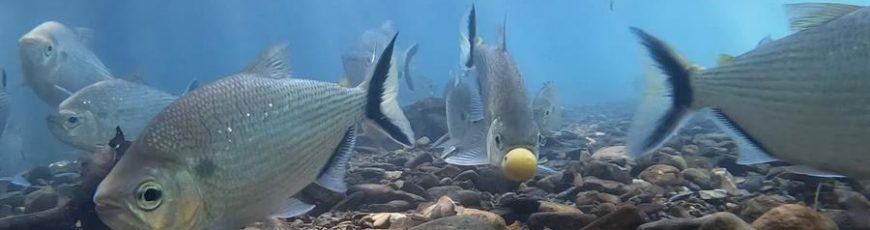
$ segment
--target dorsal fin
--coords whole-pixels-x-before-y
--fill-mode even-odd
[[[503,51],[507,51],[506,46],[506,20],[507,16],[505,13],[502,24],[500,28],[500,33],[499,38],[500,36],[499,50]]]
[[[474,65],[473,59],[474,53],[474,49],[477,43],[478,43],[476,31],[476,21],[475,8],[473,4],[464,22],[460,28],[460,56],[461,64],[465,68],[472,68]]]
[[[182,94],[183,95],[189,93],[194,90],[200,86],[198,79],[192,79],[188,84],[185,90]]]
[[[767,44],[771,42],[773,42],[772,36],[768,34],[768,35],[764,37],[757,43],[756,48],[760,47]]]
[[[83,44],[86,48],[91,49],[93,48],[94,30],[89,28],[81,27],[76,27],[78,28],[74,28],[74,30],[81,44]]]
[[[261,76],[278,79],[291,78],[288,56],[288,48],[286,43],[281,43],[267,49],[258,55],[257,58],[242,70],[243,73],[248,73],[261,74]]]
[[[859,6],[835,3],[799,3],[795,4],[786,4],[785,9],[791,31],[796,32],[822,25],[855,11],[863,7]]]

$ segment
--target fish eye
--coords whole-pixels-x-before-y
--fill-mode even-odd
[[[77,117],[73,116],[72,116],[67,119],[68,123],[74,124],[77,123],[78,119]]]
[[[153,210],[160,206],[162,202],[162,187],[157,183],[153,181],[148,181],[141,184],[138,188],[136,193],[137,205],[141,208],[145,210]]]
[[[499,145],[501,144],[500,135],[496,135],[495,138],[495,143]]]
[[[549,116],[551,112],[550,110],[546,110],[545,113],[546,116]]]
[[[45,52],[44,53],[45,56],[50,56],[53,51],[53,47],[52,45],[48,45],[46,48]]]

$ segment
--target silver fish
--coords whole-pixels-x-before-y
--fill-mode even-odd
[[[535,175],[537,169],[538,149],[543,137],[534,121],[524,81],[514,60],[506,49],[503,29],[501,35],[501,46],[495,47],[479,42],[476,35],[475,9],[472,5],[466,25],[467,33],[461,33],[461,61],[464,77],[470,78],[476,93],[480,95],[481,103],[471,103],[481,105],[484,132],[467,130],[464,132],[484,135],[483,141],[465,146],[455,146],[449,149],[459,150],[444,154],[445,161],[452,164],[463,165],[491,165],[500,167],[507,177],[514,180],[525,181]]]
[[[339,82],[346,82],[346,86],[350,87],[355,86],[363,82],[370,73],[375,63],[375,58],[381,54],[377,53],[386,46],[390,40],[392,35],[397,33],[392,21],[386,21],[378,28],[370,29],[363,32],[358,42],[353,48],[342,55],[342,62],[344,70],[344,75],[339,80]],[[395,58],[398,65],[403,67],[399,73],[399,79],[404,78],[410,90],[414,90],[413,78],[411,74],[413,60],[418,50],[418,44],[414,43],[406,49],[402,56]]]
[[[22,36],[18,41],[19,53],[22,65],[23,79],[43,101],[52,106],[58,105],[65,99],[80,89],[99,81],[111,79],[112,75],[99,59],[82,43],[83,37],[82,33],[78,33],[58,22],[50,21],[41,24]]]
[[[561,104],[557,95],[555,87],[552,82],[546,82],[542,88],[539,91],[532,103],[533,113],[536,122],[544,136],[550,136],[561,129],[562,121],[562,111]]]
[[[306,206],[301,200],[287,200],[310,184],[316,183],[330,190],[344,193],[346,189],[343,179],[354,141],[354,127],[361,122],[372,122],[399,143],[412,147],[414,140],[409,123],[396,102],[398,82],[396,69],[391,59],[394,37],[378,60],[371,79],[354,88],[343,87],[334,83],[297,79],[273,78],[271,70],[254,69],[213,82],[181,97],[158,114],[135,140],[119,162],[99,186],[94,198],[100,218],[114,229],[237,229],[281,211],[291,205],[293,211]]]
[[[870,131],[865,124],[870,124],[870,109],[867,105],[870,95],[866,89],[870,86],[870,65],[870,45],[865,41],[870,35],[870,8],[823,4],[796,4],[787,6],[792,25],[799,25],[802,29],[789,36],[764,44],[720,66],[703,70],[695,68],[660,40],[639,29],[633,29],[667,78],[663,83],[670,89],[662,92],[652,91],[646,93],[645,101],[636,115],[627,140],[629,153],[638,156],[654,151],[678,129],[684,120],[697,111],[708,111],[723,130],[737,142],[739,154],[738,163],[750,164],[774,161],[778,159],[801,165],[790,169],[795,172],[819,176],[837,176],[841,173],[857,179],[870,179],[870,154],[866,153],[870,146]],[[813,18],[816,13],[825,19]],[[798,14],[794,12],[810,12],[810,14]]]
[[[115,134],[115,127],[121,127],[129,137],[136,137],[153,117],[165,107],[177,99],[177,97],[168,93],[142,84],[120,79],[111,79],[95,83],[80,90],[62,102],[57,108],[57,112],[48,116],[47,121],[49,129],[58,139],[67,144],[88,152],[96,152],[103,148]]]

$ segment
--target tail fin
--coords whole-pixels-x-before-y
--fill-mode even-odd
[[[405,79],[408,86],[410,90],[415,91],[412,77],[410,73],[411,73],[410,68],[411,70],[411,64],[417,52],[418,48],[418,43],[415,43],[412,45],[405,51],[403,61],[404,59],[403,71],[402,75]]]
[[[471,68],[474,66],[473,59],[474,46],[476,45],[476,19],[475,8],[473,4],[467,16],[467,21],[461,26],[460,31],[461,36],[460,45],[460,57],[461,63],[464,68]]]
[[[663,86],[665,92],[656,92],[654,85],[649,85],[629,131],[627,143],[629,153],[636,157],[649,153],[662,145],[691,113],[692,98],[693,94],[690,82],[693,68],[691,64],[685,61],[666,44],[658,39],[637,28],[631,27],[632,32],[636,34],[647,49],[659,68],[667,77]]]
[[[392,57],[394,45],[398,32],[392,39],[387,47],[381,53],[380,57],[375,65],[370,79],[359,86],[367,91],[367,102],[365,110],[366,117],[393,140],[407,147],[414,147],[414,136],[409,122],[400,107],[397,100],[398,88],[398,78],[397,73]]]

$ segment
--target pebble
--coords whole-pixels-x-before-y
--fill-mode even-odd
[[[621,167],[618,165],[608,162],[594,160],[587,163],[585,167],[583,168],[582,175],[589,176],[593,176],[601,179],[617,181],[623,183],[631,183],[632,178],[630,175],[629,169]]]
[[[30,193],[26,195],[24,205],[26,213],[32,213],[47,210],[53,208],[57,205],[59,198],[55,190],[50,187],[44,187],[36,191]]]
[[[770,210],[754,221],[752,222],[752,226],[759,230],[834,230],[838,229],[836,223],[823,214],[802,205],[796,204],[787,204],[776,207]]]
[[[625,146],[609,146],[611,147],[602,148],[596,151],[592,154],[592,158],[596,160],[603,161],[608,161],[618,159],[630,159],[626,152]]]
[[[579,192],[576,197],[575,201],[576,205],[580,206],[589,205],[594,205],[602,203],[612,203],[616,204],[622,202],[618,196],[603,192],[593,191],[585,191],[583,192]]]
[[[560,230],[573,230],[582,228],[592,222],[597,218],[595,215],[587,214],[580,212],[540,212],[530,215],[528,222],[528,226],[530,230],[541,230],[545,229]]]
[[[647,217],[637,208],[633,206],[621,206],[612,212],[597,219],[583,228],[581,230],[634,230],[639,226],[647,222]]]
[[[682,177],[686,180],[697,185],[702,189],[708,190],[714,188],[711,180],[711,173],[705,169],[697,168],[688,168],[681,171]]]
[[[410,230],[472,230],[500,230],[507,229],[507,226],[501,226],[486,222],[478,218],[469,216],[451,216],[427,222],[409,229]]]
[[[749,199],[740,204],[740,210],[738,214],[746,220],[752,221],[756,219],[771,209],[787,203],[783,197],[770,195],[760,195]]]
[[[636,228],[639,230],[661,230],[678,229],[713,230],[754,230],[753,227],[738,217],[731,213],[725,212],[719,212],[702,217],[693,219],[688,218],[668,219],[661,220],[644,224]]]
[[[639,177],[644,180],[652,184],[660,186],[677,186],[683,184],[683,180],[680,173],[680,170],[676,167],[670,165],[660,164],[656,164],[647,168],[640,173]]]

